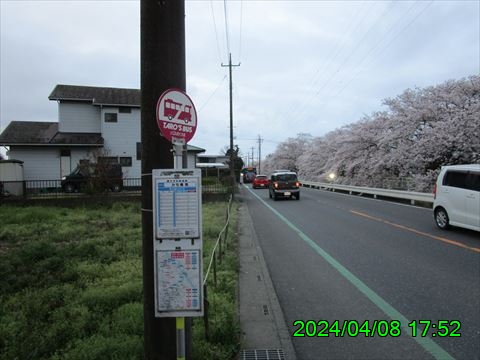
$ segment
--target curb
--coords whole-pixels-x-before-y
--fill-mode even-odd
[[[240,358],[245,359],[297,360],[289,332],[272,282],[252,222],[247,205],[242,201],[239,211],[239,257],[240,261],[239,282],[239,315],[242,332]]]

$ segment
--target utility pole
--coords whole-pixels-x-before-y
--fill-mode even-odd
[[[235,191],[236,179],[235,181],[234,163],[233,140],[233,100],[232,87],[233,89],[232,82],[232,67],[236,67],[240,66],[240,63],[236,64],[237,65],[232,65],[231,57],[231,53],[229,53],[229,64],[227,65],[221,64],[222,67],[229,67],[229,86],[230,108],[230,172],[232,188],[232,199]]]
[[[258,174],[261,174],[261,144],[263,141],[259,134],[258,137],[258,169]]]
[[[170,360],[176,358],[176,319],[173,317],[155,318],[153,227],[152,169],[173,169],[172,144],[161,136],[156,119],[156,105],[161,93],[170,88],[186,89],[185,51],[185,8],[183,0],[165,0],[159,1],[141,0],[141,132],[142,154],[142,242],[144,309],[144,360]],[[187,342],[187,355],[191,347]]]

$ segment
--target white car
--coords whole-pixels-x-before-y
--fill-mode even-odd
[[[471,165],[455,165],[442,167],[441,171],[437,179],[434,190],[434,201],[433,208],[435,221],[438,227],[442,229],[447,229],[450,225],[480,231],[480,164],[473,164]]]

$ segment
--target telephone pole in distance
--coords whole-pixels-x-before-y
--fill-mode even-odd
[[[229,67],[229,87],[230,109],[230,171],[232,190],[232,199],[235,191],[235,180],[234,163],[233,140],[233,111],[232,80],[232,67],[236,67],[240,66],[240,63],[236,64],[237,65],[232,65],[231,57],[231,53],[229,53],[229,64],[227,65],[221,64],[222,67]]]

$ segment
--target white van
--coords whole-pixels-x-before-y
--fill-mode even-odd
[[[441,170],[434,188],[434,205],[433,203],[434,216],[437,226],[443,229],[447,229],[450,225],[480,231],[480,164],[474,164],[470,165],[460,165],[444,166]]]

